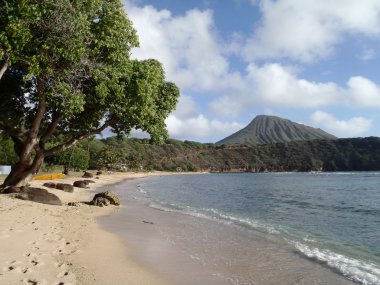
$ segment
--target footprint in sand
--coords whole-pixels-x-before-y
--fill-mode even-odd
[[[21,264],[21,262],[16,260],[12,260],[14,261],[9,261],[5,263],[7,265],[1,269],[3,269],[3,271],[13,271],[17,269],[18,267],[17,265]]]
[[[65,271],[60,273],[56,276],[59,278],[61,278],[66,277],[70,275],[70,272],[69,271]]]
[[[36,280],[34,279],[29,279],[27,280],[23,280],[23,283],[25,283],[29,285],[36,285],[40,283]]]
[[[16,265],[22,263],[18,261],[12,261],[8,267],[4,267],[3,270],[4,271],[20,273],[24,274],[29,273],[32,271],[27,267],[23,267]]]

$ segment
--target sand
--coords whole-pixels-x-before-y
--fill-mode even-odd
[[[73,194],[54,189],[47,189],[52,193],[56,194],[64,204],[63,206],[54,206],[16,199],[6,195],[0,195],[0,284],[54,284],[58,285],[81,284],[167,284],[163,277],[133,260],[129,253],[128,247],[115,235],[103,230],[96,221],[96,218],[102,215],[109,215],[120,209],[116,205],[102,208],[82,204],[78,207],[66,205],[68,202],[81,201],[90,201],[95,193],[108,189],[113,190],[109,186],[127,179],[142,177],[149,174],[127,173],[116,173],[114,174],[104,174],[86,189],[75,188]],[[55,180],[54,182],[71,183],[79,178],[78,177]],[[31,186],[40,187],[45,181],[32,181]]]

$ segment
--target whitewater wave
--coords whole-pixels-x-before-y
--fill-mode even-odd
[[[300,253],[309,258],[318,262],[326,265],[351,280],[365,285],[380,285],[380,268],[375,264],[348,257],[344,255],[336,253],[332,251],[328,250],[324,250],[317,248],[313,248],[302,243],[298,242],[292,242],[295,247]]]
[[[138,184],[140,185],[137,185],[137,189],[140,193],[147,194],[147,193],[144,189],[142,185]]]
[[[365,285],[380,285],[380,268],[376,265],[372,263],[359,260],[325,249],[310,246],[298,241],[293,241],[297,238],[284,228],[273,226],[260,221],[226,214],[216,209],[210,208],[196,209],[189,206],[182,206],[174,204],[156,204],[152,202],[149,206],[155,209],[168,212],[174,212],[225,223],[230,224],[234,224],[250,228],[262,232],[280,236],[288,243],[296,248],[296,250],[306,257],[319,263],[326,265],[338,273],[355,282]],[[307,243],[315,243],[318,242],[309,236],[306,236],[301,239]]]
[[[169,212],[174,212],[188,215],[192,216],[225,223],[230,224],[235,224],[253,229],[261,232],[273,234],[280,234],[280,231],[275,228],[275,227],[256,220],[234,216],[223,213],[216,209],[212,208],[205,208],[199,209],[193,208],[189,206],[181,206],[174,204],[160,204],[150,203],[149,207],[159,210]]]

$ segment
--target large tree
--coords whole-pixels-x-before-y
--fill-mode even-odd
[[[158,141],[167,136],[165,119],[175,106],[179,95],[178,88],[172,83],[166,82],[162,65],[154,59],[139,61],[130,59],[130,50],[138,45],[138,38],[130,20],[126,17],[121,0],[0,0],[0,129],[12,138],[19,159],[6,179],[3,186],[22,186],[40,169],[45,157],[54,155],[71,147],[80,141],[110,128],[117,134],[128,134],[134,127],[149,132],[152,140]]]

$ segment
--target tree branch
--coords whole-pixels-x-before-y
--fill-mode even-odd
[[[40,138],[40,142],[46,142],[46,140],[50,137],[57,127],[58,123],[62,120],[63,116],[61,113],[58,113],[54,114],[52,121],[48,127],[45,131],[41,136]]]
[[[85,134],[82,134],[75,137],[65,143],[61,144],[50,149],[45,152],[45,157],[51,156],[63,151],[71,147],[76,144],[76,143],[89,137],[96,134],[100,134],[103,131],[108,127],[109,127],[113,120],[111,117],[110,119],[106,120],[104,124],[100,127],[95,130],[92,131]]]
[[[20,161],[21,162],[25,161],[29,161],[32,153],[36,145],[38,145],[39,141],[38,135],[42,119],[43,119],[46,109],[46,96],[44,90],[44,83],[43,79],[39,77],[37,80],[37,89],[39,100],[38,106],[36,112],[32,121],[31,127],[28,133],[28,136],[25,142],[23,151],[21,152]]]
[[[39,104],[35,115],[29,132],[28,141],[30,141],[37,138],[41,122],[46,110],[46,98],[44,93],[44,89],[43,84],[44,86],[44,82],[41,78],[37,78],[37,90],[39,94]]]
[[[20,141],[22,141],[24,140],[23,135],[20,131],[15,129],[14,127],[9,121],[3,114],[0,114],[0,129],[4,131],[12,137]]]
[[[2,77],[10,65],[10,63],[9,59],[6,58],[4,61],[4,62],[0,70],[0,81]]]

